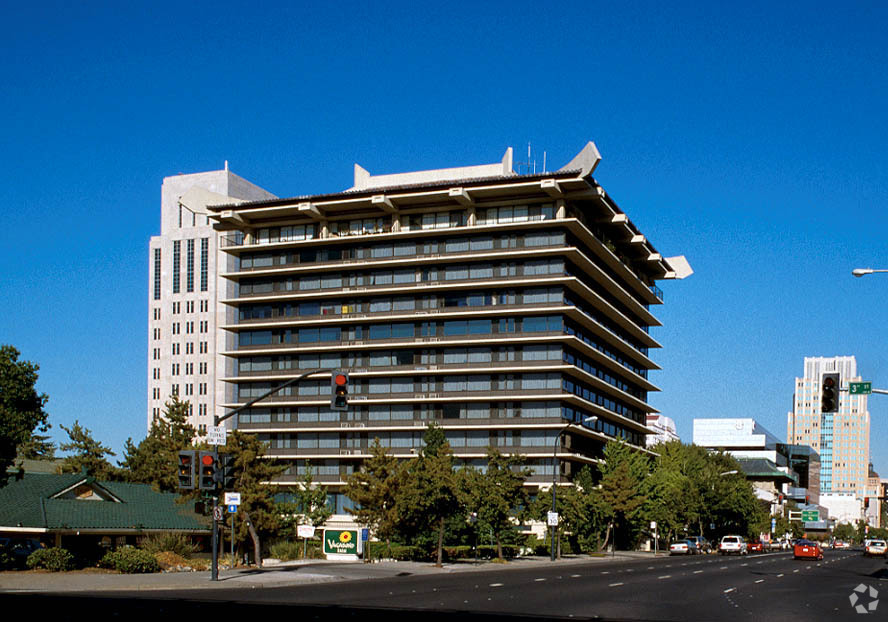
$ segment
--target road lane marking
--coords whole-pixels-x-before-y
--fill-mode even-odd
[[[505,584],[501,583],[493,583],[488,585],[490,586],[488,587],[501,587]]]
[[[577,574],[573,574],[572,573],[571,578],[578,578],[582,576],[583,575]]]
[[[760,579],[755,581],[756,584],[764,582],[764,579]]]
[[[735,590],[736,588],[733,587],[725,590],[724,589],[724,593],[729,593]]]
[[[610,574],[610,572],[608,571],[602,571],[601,574],[604,575]]]
[[[699,574],[705,572],[702,570],[697,570],[692,573],[694,574]]]
[[[729,567],[727,566],[722,566],[718,569],[726,569]]]
[[[671,575],[662,575],[664,576],[659,576],[658,579],[664,579],[671,578]]]
[[[799,569],[797,569],[793,570],[794,573],[798,573],[799,571]]]
[[[779,579],[779,577],[783,577],[785,575],[782,573],[776,575]]]
[[[609,585],[609,587],[613,587],[625,585],[624,584],[623,582],[616,582],[618,583],[613,583]]]
[[[535,582],[542,582],[546,581],[546,578],[537,578],[536,577]]]
[[[745,567],[749,565],[748,563],[745,563],[741,564],[741,567]]]

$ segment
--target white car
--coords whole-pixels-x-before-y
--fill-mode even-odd
[[[877,540],[869,540],[865,547],[865,556],[886,556],[886,551],[888,551],[888,545],[885,540]]]
[[[743,555],[748,554],[747,545],[743,537],[734,535],[729,535],[722,538],[719,545],[719,554],[724,555],[732,554]]]

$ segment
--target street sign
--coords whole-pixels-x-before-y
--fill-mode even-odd
[[[559,515],[557,512],[553,512],[549,511],[547,514],[547,526],[554,527],[558,526],[559,519]]]
[[[314,535],[315,528],[311,525],[297,525],[297,536],[304,538],[312,538]]]
[[[215,521],[222,521],[224,517],[223,510],[222,506],[217,506],[213,508],[213,516]]]
[[[872,382],[849,382],[849,394],[854,395],[867,395],[872,393]]]
[[[224,503],[227,505],[241,505],[241,494],[238,492],[224,492]]]
[[[367,528],[362,528],[361,531],[361,540],[366,543],[369,539],[369,529]]]
[[[225,445],[227,441],[227,428],[220,426],[215,427],[211,426],[207,428],[207,443],[210,445]]]
[[[650,528],[652,531],[656,531],[657,526],[657,522],[655,521],[651,521],[650,524]]]
[[[227,505],[227,510],[229,514],[233,514],[237,512],[238,505],[232,504]]]
[[[801,520],[805,522],[813,522],[820,521],[819,510],[801,510]]]
[[[789,520],[802,520],[802,512],[800,511],[789,511]]]

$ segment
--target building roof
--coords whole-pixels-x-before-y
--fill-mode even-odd
[[[25,473],[20,479],[12,478],[6,486],[0,489],[0,531],[20,530],[37,531],[97,531],[132,532],[156,530],[203,531],[209,530],[209,520],[194,513],[194,502],[177,504],[177,494],[154,491],[149,485],[114,482],[100,482],[82,473],[61,475],[37,473]]]
[[[788,482],[796,481],[792,476],[781,470],[771,461],[763,458],[737,458],[743,472],[748,479],[781,480]]]

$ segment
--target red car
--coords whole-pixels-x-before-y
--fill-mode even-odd
[[[748,551],[752,553],[752,552],[761,553],[764,551],[764,544],[760,541],[755,541],[748,544]]]
[[[818,543],[807,540],[801,539],[795,542],[793,550],[794,555],[794,559],[810,559],[823,560],[823,552],[821,547]]]

